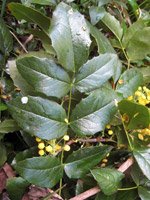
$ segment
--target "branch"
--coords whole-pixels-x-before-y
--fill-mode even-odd
[[[68,200],[84,200],[100,192],[100,188],[97,186],[95,187],[94,187],[74,197]],[[118,169],[118,171],[123,172],[125,172],[129,167],[133,165],[134,162],[132,157],[131,157],[123,163]]]

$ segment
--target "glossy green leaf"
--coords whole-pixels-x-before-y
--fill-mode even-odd
[[[150,35],[150,27],[146,27],[142,29],[141,30],[136,32],[132,38],[132,39],[127,47],[127,52],[129,59],[134,61],[138,60],[142,60],[143,59],[148,55],[150,54],[150,45],[149,41]]]
[[[91,24],[87,21],[87,24],[90,30],[90,34],[95,38],[98,48],[98,52],[99,54],[103,53],[101,54],[108,53],[115,53],[115,51],[107,38],[100,30]]]
[[[0,102],[0,111],[8,110],[7,109],[6,103],[5,105],[3,102]]]
[[[36,92],[42,93],[48,96],[58,97],[59,98],[64,96],[69,92],[70,88],[70,79],[68,75],[60,66],[56,65],[54,61],[46,58],[30,57],[25,57],[18,60],[17,61],[17,66],[18,70],[21,75]]]
[[[144,28],[145,26],[145,25],[143,20],[139,20],[137,21],[130,26],[125,33],[123,37],[122,42],[125,49],[127,47],[129,43],[132,39],[136,33],[138,31]]]
[[[65,168],[64,168],[66,173],[69,178],[80,178],[84,176],[86,174],[96,165],[111,151],[112,147],[108,146],[95,146],[91,147],[80,149],[76,151],[71,154],[70,154],[65,163]]]
[[[115,94],[112,90],[106,88],[102,88],[104,89],[97,90],[89,95],[89,96],[81,101],[75,108],[72,112],[71,118],[71,122],[70,124],[71,128],[75,133],[87,135],[92,135],[98,132],[103,130],[105,128],[106,124],[108,124],[116,112],[117,107],[116,109],[114,98],[115,100],[117,98]]]
[[[5,146],[0,142],[0,167],[6,162],[7,158],[7,154]]]
[[[142,150],[134,150],[133,154],[140,168],[145,176],[150,180],[150,149],[144,149]]]
[[[5,119],[4,121],[0,122],[0,133],[4,133],[4,134],[16,131],[20,130],[20,129],[17,123],[12,119]]]
[[[75,79],[75,83],[76,89],[77,89],[81,92],[88,92],[97,89],[112,77],[115,75],[115,82],[117,78],[119,78],[121,71],[121,63],[120,63],[116,54],[106,54],[108,53],[101,55],[90,60],[81,67]]]
[[[138,192],[141,199],[142,200],[149,200],[150,198],[150,190],[147,188],[141,187],[143,186],[139,186],[138,188]]]
[[[30,184],[27,181],[20,177],[15,177],[7,179],[7,182],[6,187],[10,198],[14,200],[18,200],[22,199],[23,194],[25,193],[26,189]]]
[[[9,110],[13,117],[18,123],[21,128],[25,131],[31,134],[39,137],[43,139],[47,139],[48,140],[58,138],[62,136],[63,136],[67,129],[67,124],[65,123],[66,113],[62,106],[52,101],[38,97],[34,97],[28,96],[27,99],[27,103],[23,104],[21,100],[21,97],[17,97],[17,98],[9,102],[8,105]]]
[[[116,192],[117,192],[118,189],[120,185],[121,180],[124,178],[124,174],[120,172],[115,169],[107,168],[100,168],[102,169],[97,169],[91,170],[91,172],[93,176],[98,183],[102,191],[105,195],[111,195]]]
[[[56,185],[63,175],[63,164],[62,166],[60,162],[56,157],[46,156],[44,157],[37,157],[29,158],[25,160],[18,162],[15,167],[16,170],[20,175],[22,177],[30,183],[39,186],[44,187],[51,188]]]
[[[140,85],[142,85],[143,79],[142,73],[137,69],[129,69],[125,71],[121,76],[116,87],[116,90],[119,94],[120,92],[125,99],[127,97],[133,95]]]
[[[7,27],[4,21],[2,21],[4,20],[0,18],[0,51],[4,54],[8,54],[13,48],[13,40],[8,28]]]
[[[89,9],[90,19],[91,17],[91,23],[94,25],[98,23],[100,19],[101,20],[104,16],[106,11],[105,10],[103,7],[99,7],[91,6]]]
[[[119,41],[120,40],[122,39],[123,32],[123,29],[122,29],[120,24],[118,20],[112,15],[109,13],[105,13],[104,17],[102,18],[102,22],[112,31]]]
[[[129,117],[129,121],[127,122],[127,126],[128,128],[133,130],[134,129],[140,129],[148,127],[150,122],[150,113],[148,108],[142,105],[135,103],[131,101],[125,100],[123,100],[118,104],[120,112],[122,115],[125,114]]]
[[[57,7],[53,14],[53,16],[51,24],[50,36],[52,41],[52,45],[56,51],[59,62],[63,67],[70,71],[75,71],[79,69],[82,64],[86,62],[89,53],[89,49],[91,42],[89,34],[89,31],[85,20],[83,16],[77,11],[73,11],[73,9],[69,6],[63,3],[60,3]]]
[[[28,7],[24,5],[17,3],[12,2],[12,3],[9,4],[9,8],[11,11],[12,15],[14,15],[18,20],[22,20],[23,19],[27,21],[27,22],[31,22],[36,24],[42,29],[46,32],[48,33],[48,31],[50,27],[50,19],[44,15],[40,12],[30,7]]]

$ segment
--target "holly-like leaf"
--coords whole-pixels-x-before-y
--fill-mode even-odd
[[[132,38],[132,39],[129,44],[127,48],[127,52],[129,59],[134,61],[139,60],[143,60],[146,56],[150,54],[150,45],[149,41],[150,35],[150,27],[146,27],[136,32]]]
[[[51,23],[50,36],[52,41],[52,45],[54,48],[57,54],[59,62],[63,67],[70,71],[77,71],[79,67],[81,67],[86,61],[88,57],[89,52],[89,48],[91,43],[89,32],[86,22],[83,16],[77,11],[73,11],[73,9],[69,6],[63,3],[60,3],[57,7],[53,14],[52,22]]]
[[[13,48],[13,40],[8,28],[7,27],[4,21],[2,21],[4,20],[0,18],[0,50],[4,55],[9,53]]]
[[[6,119],[0,123],[0,133],[3,133],[4,134],[16,131],[20,130],[19,126],[18,125],[15,121],[16,120],[10,119]]]
[[[140,168],[145,176],[150,180],[150,149],[141,149],[139,150],[134,150],[133,154]]]
[[[145,128],[149,126],[150,120],[150,114],[148,108],[142,105],[126,100],[123,100],[118,104],[119,108],[121,114],[124,115],[124,114],[127,115],[128,119],[127,122],[127,126],[128,128],[133,130],[134,129]]]
[[[111,90],[107,88],[103,88],[99,90],[97,90],[92,93],[86,98],[81,101],[75,108],[72,112],[71,118],[71,122],[70,124],[71,128],[75,133],[87,135],[92,135],[98,132],[103,130],[105,128],[106,124],[108,124],[116,112],[117,109],[115,103],[115,99],[117,98],[113,90]]]
[[[104,17],[101,19],[104,24],[112,31],[119,41],[122,39],[123,31],[119,22],[114,16],[109,13],[105,13]]]
[[[30,56],[32,57],[25,57],[18,60],[17,61],[17,67],[20,74],[35,91],[38,92],[42,93],[48,96],[58,97],[59,98],[64,96],[69,92],[70,86],[69,84],[70,80],[69,76],[60,66],[56,65],[54,61],[46,58],[42,58],[34,57]]]
[[[60,162],[56,157],[46,156],[44,157],[37,157],[29,158],[25,160],[18,162],[15,166],[16,171],[20,174],[21,178],[22,177],[30,183],[39,186],[44,187],[51,188],[56,185],[58,181],[62,178],[63,174],[63,164],[62,166]]]
[[[26,96],[27,102],[28,103],[24,104],[23,105],[21,97],[18,97],[9,102],[8,105],[9,110],[13,117],[18,123],[21,128],[32,135],[34,135],[43,139],[47,139],[48,140],[58,138],[62,136],[63,136],[67,129],[67,124],[65,123],[66,113],[62,106],[52,101],[38,97],[34,97],[28,96],[27,98]]]
[[[141,187],[143,186],[139,186],[138,188],[138,192],[141,199],[142,200],[149,200],[150,198],[150,190],[147,188]]]
[[[118,60],[118,58],[116,54],[111,54],[107,53],[102,55],[101,55],[90,60],[81,67],[75,79],[75,87],[81,92],[88,92],[97,89],[112,77],[115,75],[115,81],[120,76],[121,70],[121,65]]]
[[[28,7],[24,5],[17,3],[11,2],[8,6],[11,11],[12,15],[14,15],[18,20],[22,20],[23,19],[27,21],[28,22],[30,22],[36,24],[47,33],[48,33],[50,26],[50,19],[44,15],[40,12],[30,7]]]
[[[11,199],[15,200],[19,200],[23,198],[22,197],[27,187],[30,185],[29,182],[28,182],[22,178],[20,177],[12,177],[14,178],[7,179],[7,182],[6,187],[9,195]]]
[[[113,193],[117,192],[118,188],[120,185],[120,181],[124,178],[124,174],[120,172],[115,169],[107,168],[100,168],[102,169],[97,169],[91,170],[91,172],[93,176],[98,183],[103,193],[107,195],[112,195]]]
[[[124,98],[125,98],[134,94],[134,93],[142,83],[143,82],[143,78],[142,74],[139,70],[135,69],[129,69],[125,71],[121,76],[116,87],[116,91],[119,93],[121,93]]]
[[[90,34],[95,38],[98,48],[98,52],[99,54],[110,53],[115,53],[115,51],[107,38],[100,30],[91,24],[87,21],[87,24],[90,30]]]
[[[92,147],[84,148],[76,151],[71,154],[67,159],[65,163],[65,168],[64,168],[66,173],[69,178],[80,178],[84,176],[86,174],[96,165],[111,151],[112,147],[108,146],[100,146],[94,147],[94,146]]]

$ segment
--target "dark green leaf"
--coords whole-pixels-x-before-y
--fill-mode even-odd
[[[44,94],[48,96],[58,97],[59,98],[64,96],[69,92],[70,86],[70,79],[68,75],[60,66],[56,65],[54,61],[46,58],[30,57],[25,57],[18,60],[17,61],[17,66],[18,70],[21,75],[36,92],[39,92]]]
[[[92,6],[91,8],[90,6],[89,12],[91,20],[91,23],[94,25],[100,21],[98,20],[101,20],[104,16],[106,11],[105,10],[103,7],[98,7]]]
[[[109,13],[105,13],[104,17],[102,18],[102,22],[112,31],[119,41],[122,39],[123,31],[119,22],[114,16]]]
[[[150,35],[150,27],[146,27],[141,30],[136,32],[132,38],[132,39],[129,44],[127,48],[127,52],[129,59],[135,61],[133,60],[137,61],[135,60],[141,60],[145,58],[146,56],[150,54],[150,45],[149,41]]]
[[[134,94],[134,93],[142,83],[143,82],[143,78],[142,74],[139,70],[135,69],[130,69],[126,70],[122,75],[121,74],[120,81],[118,81],[118,83],[116,87],[116,91],[122,94],[125,98]]]
[[[142,200],[149,200],[150,198],[150,190],[147,188],[146,188],[139,186],[138,188],[138,192],[141,199]]]
[[[20,130],[20,129],[16,122],[12,119],[5,119],[4,121],[0,123],[0,133],[4,133],[5,134],[11,132],[17,131]]]
[[[88,92],[97,89],[112,77],[115,75],[115,83],[117,80],[117,78],[119,78],[121,71],[121,63],[120,63],[116,54],[106,54],[108,53],[101,55],[90,60],[81,67],[76,77],[75,81],[75,85],[77,89],[81,92]]]
[[[13,117],[18,123],[21,128],[25,131],[31,134],[39,137],[43,139],[47,139],[48,140],[58,138],[62,136],[63,136],[67,129],[67,125],[65,122],[66,115],[65,111],[62,106],[61,106],[55,102],[38,97],[34,97],[28,96],[27,98],[28,100],[26,104],[23,104],[21,100],[21,96],[9,102],[8,105],[9,110]]]
[[[149,126],[150,120],[150,114],[148,108],[142,105],[126,100],[123,100],[118,104],[120,112],[122,115],[125,114],[129,117],[129,121],[127,123],[127,127],[130,129],[134,129],[145,128]]]
[[[11,178],[7,179],[7,183],[6,187],[10,198],[14,200],[18,200],[22,199],[23,194],[24,194],[26,189],[29,185],[29,183],[27,181],[20,177],[13,177],[15,178]]]
[[[60,161],[55,157],[46,156],[44,157],[39,157],[29,158],[25,160],[18,162],[15,167],[16,171],[26,180],[30,183],[34,184],[38,186],[44,187],[51,188],[56,185],[58,181],[62,178],[63,174],[63,165],[61,165]]]
[[[105,128],[106,124],[108,124],[116,112],[117,108],[116,108],[114,99],[116,99],[117,98],[115,94],[112,90],[105,88],[101,88],[103,89],[97,90],[81,101],[75,108],[72,113],[71,118],[71,122],[70,124],[72,129],[75,133],[87,135],[92,135],[98,132],[103,130]]]
[[[92,25],[87,21],[87,24],[90,30],[91,35],[95,38],[98,48],[98,52],[99,54],[104,53],[115,53],[115,51],[107,38],[101,31],[94,26]]]
[[[46,32],[48,33],[48,31],[50,27],[50,19],[38,11],[30,7],[28,7],[24,5],[17,3],[10,3],[9,6],[9,8],[14,16],[19,20],[22,20],[23,19],[27,21],[27,22],[31,22],[36,24]]]
[[[65,163],[65,168],[64,168],[66,173],[69,178],[80,178],[86,174],[96,165],[111,151],[112,147],[108,146],[95,146],[97,147],[92,146],[94,147],[84,148],[79,150],[72,153],[67,159]]]
[[[0,167],[4,164],[7,159],[7,154],[5,146],[0,142]]]
[[[57,1],[55,0],[43,0],[45,1],[41,0],[30,0],[31,3],[42,5],[47,5],[51,6],[52,5],[56,5],[57,3]]]
[[[115,169],[107,168],[100,168],[102,169],[97,169],[91,170],[91,172],[93,176],[98,183],[103,193],[107,195],[112,195],[113,193],[117,192],[118,188],[120,185],[120,181],[124,178],[124,174],[120,172]]]
[[[8,28],[7,27],[4,21],[2,21],[4,20],[0,18],[0,51],[4,54],[8,54],[13,48],[13,40]]]
[[[5,105],[3,102],[0,102],[0,111],[8,110],[7,109],[6,103]]]
[[[57,53],[58,59],[60,63],[62,66],[70,71],[76,71],[82,64],[86,62],[89,53],[89,49],[91,42],[89,35],[89,31],[85,20],[83,16],[77,11],[73,11],[71,7],[63,3],[60,3],[57,7],[53,14],[52,22],[51,26],[50,35],[52,41],[52,45]]]
[[[137,190],[135,189],[133,190],[127,190],[123,191],[121,190],[117,193],[116,198],[115,200],[137,200],[137,195],[138,197]]]
[[[133,153],[136,160],[140,168],[145,176],[150,180],[150,149],[144,149],[142,150],[134,150],[134,151]]]

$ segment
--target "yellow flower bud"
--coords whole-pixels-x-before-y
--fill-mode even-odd
[[[68,119],[66,118],[64,120],[68,125]]]
[[[65,150],[63,151],[70,151],[70,146],[69,145],[65,145],[63,149]]]
[[[38,151],[38,153],[41,157],[42,156],[45,154],[44,149],[43,151],[42,149]]]
[[[108,159],[103,159],[102,161],[103,163],[107,163],[108,161]]]
[[[111,125],[107,124],[109,125],[106,125],[106,128],[109,129],[111,128]]]
[[[133,100],[133,96],[130,96],[126,99],[130,100]]]
[[[44,142],[40,142],[38,145],[39,150],[40,149],[44,149],[45,145]]]
[[[69,135],[66,135],[62,138],[66,141],[69,141]]]
[[[61,149],[61,146],[57,144],[56,143],[55,150],[58,151]]]
[[[45,147],[45,150],[48,152],[52,152],[53,148],[52,149],[51,145],[49,145]]]
[[[143,142],[144,138],[143,135],[139,133],[138,136],[139,140],[142,140]]]
[[[108,133],[109,135],[113,135],[113,131],[111,130],[109,130]]]
[[[102,168],[106,166],[106,163],[102,163],[101,166]]]
[[[41,139],[37,137],[35,138],[36,142],[41,142]]]

